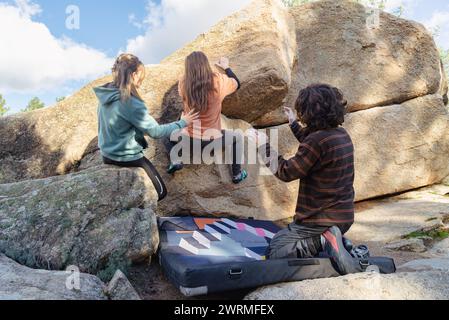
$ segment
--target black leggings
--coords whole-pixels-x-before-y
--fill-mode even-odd
[[[208,141],[206,140],[201,140],[201,151],[205,148],[210,145],[217,144],[221,145],[222,149],[226,149],[232,145],[232,161],[231,168],[233,177],[238,176],[241,172],[241,160],[243,144],[243,139],[241,136],[237,135],[230,131],[222,130],[223,138]],[[169,158],[172,150],[177,144],[181,142],[181,136],[178,141],[171,141],[170,138],[165,138],[163,141],[165,147],[168,153]],[[194,139],[190,137],[190,150],[193,150]],[[182,157],[182,154],[178,154],[178,156]],[[172,159],[168,159],[172,162]]]
[[[121,167],[136,168],[143,168],[151,180],[158,194],[159,201],[163,200],[167,195],[167,189],[160,175],[154,166],[148,159],[144,157],[138,160],[127,162],[120,162],[114,161],[103,156],[103,163],[109,165],[113,165]]]

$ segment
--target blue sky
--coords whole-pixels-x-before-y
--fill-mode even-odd
[[[147,63],[158,63],[162,58],[189,41],[227,15],[246,5],[251,0],[130,0],[0,0],[0,38],[8,50],[0,52],[0,90],[14,113],[22,109],[32,97],[37,96],[48,105],[52,105],[57,97],[69,95],[90,81],[108,72],[114,58],[120,51],[131,51],[138,55]],[[391,10],[403,2],[405,7],[404,17],[418,21],[431,28],[440,25],[440,35],[437,39],[439,46],[449,49],[449,2],[445,0],[389,0],[387,9]],[[76,30],[66,29],[66,7],[75,4],[80,9],[80,28]]]

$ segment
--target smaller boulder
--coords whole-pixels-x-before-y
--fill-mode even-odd
[[[449,258],[442,259],[435,258],[433,259],[423,259],[411,261],[399,267],[398,268],[398,272],[404,272],[427,271],[449,271]]]
[[[38,180],[32,180],[0,186],[0,252],[28,267],[55,270],[62,270],[71,265],[75,265],[83,272],[99,275],[105,281],[111,279],[115,271],[127,267],[132,263],[147,260],[156,252],[159,241],[155,211],[157,196],[151,181],[142,169],[134,169],[99,166],[75,174]]]
[[[67,271],[57,271],[35,270],[21,265],[8,258],[4,255],[0,254],[0,300],[108,300],[104,292],[104,285],[102,281],[95,276],[86,274],[73,274]],[[74,281],[72,282],[70,277],[73,277]]]
[[[107,294],[111,300],[122,300],[120,301],[128,300],[126,301],[135,300],[142,300],[123,272],[119,270],[117,270],[114,276],[108,285],[107,290]]]
[[[394,241],[390,243],[385,246],[385,249],[392,251],[402,251],[411,252],[422,253],[427,251],[427,248],[425,244],[425,240],[423,239],[418,238],[414,238],[412,239],[403,239],[396,241]]]
[[[385,275],[377,273],[367,272],[335,278],[310,280],[306,281],[280,284],[259,289],[247,296],[246,300],[447,300],[449,293],[449,271],[426,271],[422,272],[400,273]]]

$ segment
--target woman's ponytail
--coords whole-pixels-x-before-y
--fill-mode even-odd
[[[134,85],[132,77],[139,69],[144,67],[143,63],[135,56],[131,54],[121,54],[116,60],[112,70],[113,78],[113,82],[114,86],[120,90],[121,96],[121,100],[123,103],[129,100],[131,96],[143,100],[139,94],[135,85]]]

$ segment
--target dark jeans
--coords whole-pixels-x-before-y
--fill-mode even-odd
[[[323,251],[321,240],[321,235],[329,229],[329,227],[323,226],[308,226],[300,225],[296,223],[292,223],[286,228],[277,233],[271,242],[268,253],[269,259],[308,258],[312,258],[318,256],[319,253]],[[349,230],[350,226],[349,224],[340,226],[339,227],[343,234]]]
[[[207,147],[215,148],[214,147],[215,144],[217,149],[221,144],[222,150],[226,150],[232,145],[232,162],[231,166],[232,174],[234,177],[239,175],[241,172],[241,166],[243,151],[243,137],[234,133],[229,131],[223,130],[222,132],[223,136],[222,138],[208,141],[206,140],[201,140],[190,138],[190,150],[193,152],[195,140],[201,147],[201,152]],[[172,141],[168,138],[164,139],[164,144],[170,158],[171,150],[181,142],[181,136],[178,141]],[[182,149],[177,156],[182,157]],[[172,159],[169,160],[173,163],[177,162]],[[191,159],[194,157],[191,155]]]
[[[143,168],[151,180],[158,194],[159,201],[163,200],[167,195],[167,189],[160,175],[154,166],[148,159],[144,157],[138,160],[127,162],[120,162],[114,161],[105,157],[103,157],[104,164],[130,168]]]

